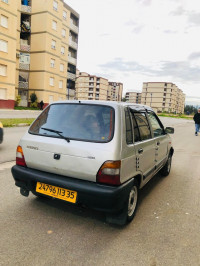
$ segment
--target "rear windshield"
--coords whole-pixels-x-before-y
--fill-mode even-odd
[[[54,104],[45,109],[41,115],[36,119],[29,129],[29,133],[34,134],[46,136],[53,137],[61,138],[63,136],[68,139],[89,141],[98,142],[107,142],[111,140],[113,136],[114,126],[114,108],[107,106],[86,104],[82,104]],[[56,132],[51,131],[58,131]]]

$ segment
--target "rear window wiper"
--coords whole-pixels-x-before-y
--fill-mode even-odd
[[[70,140],[69,138],[62,135],[63,132],[51,129],[47,128],[41,128],[41,129],[51,132],[58,134],[62,139],[65,139],[69,144]]]

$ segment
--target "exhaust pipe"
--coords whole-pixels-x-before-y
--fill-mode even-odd
[[[25,196],[26,197],[30,196],[29,195],[29,190],[28,190],[24,188],[20,188],[20,191],[21,195]]]

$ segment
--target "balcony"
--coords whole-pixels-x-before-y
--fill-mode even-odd
[[[89,88],[93,88],[94,86],[94,84],[89,84]]]
[[[72,58],[69,54],[68,58],[68,62],[73,64],[76,65],[77,63],[77,59],[73,57]]]
[[[75,26],[71,20],[70,24],[70,28],[76,33],[80,32],[79,31],[78,27],[76,25]]]
[[[21,12],[30,13],[31,13],[31,6],[23,5],[21,5]]]
[[[68,72],[67,73],[67,78],[73,80],[77,79],[76,78],[76,74],[75,74]]]
[[[20,50],[23,51],[30,52],[30,45],[21,44],[20,46]]]
[[[69,41],[69,45],[75,49],[77,50],[78,48],[78,44],[70,39]]]
[[[18,85],[20,89],[28,89],[28,82],[20,81],[19,81]]]
[[[19,69],[22,70],[29,70],[30,68],[30,64],[28,64],[20,63],[19,65]]]

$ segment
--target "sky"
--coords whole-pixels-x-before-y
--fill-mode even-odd
[[[200,105],[200,0],[66,0],[64,1],[80,15],[77,67],[80,71],[106,78],[110,81],[119,82],[123,83],[123,95],[129,91],[142,91],[143,82],[171,82],[177,85],[186,95],[186,103]]]

